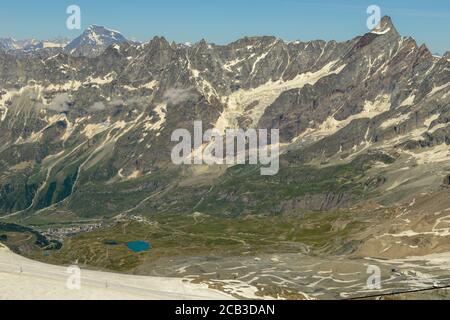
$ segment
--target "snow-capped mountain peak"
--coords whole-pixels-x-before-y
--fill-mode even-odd
[[[92,57],[98,54],[108,47],[114,44],[120,44],[128,41],[121,33],[116,31],[108,29],[102,26],[95,25],[91,25],[77,38],[72,41],[65,47],[65,51],[66,51],[73,55],[80,56],[88,56]]]
[[[94,40],[99,41],[99,45],[100,44],[106,40],[109,39],[122,42],[127,40],[117,31],[111,30],[106,28],[102,26],[94,25],[90,25],[86,31],[89,37],[93,37]]]

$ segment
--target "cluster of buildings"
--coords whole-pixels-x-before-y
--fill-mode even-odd
[[[103,227],[103,223],[95,223],[93,224],[79,225],[67,227],[55,228],[50,228],[42,232],[42,235],[52,239],[61,239],[81,233],[91,232],[99,229]]]

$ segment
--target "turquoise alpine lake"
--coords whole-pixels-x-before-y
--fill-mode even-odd
[[[127,247],[134,252],[141,252],[149,250],[151,247],[151,246],[148,242],[142,241],[132,241],[134,242],[129,242],[127,243]]]

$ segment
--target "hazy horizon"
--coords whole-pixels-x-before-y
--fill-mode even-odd
[[[367,32],[366,21],[369,15],[365,12],[369,5],[378,5],[381,9],[381,14],[390,16],[399,32],[405,36],[411,36],[420,44],[425,43],[432,52],[441,54],[450,49],[450,39],[448,35],[450,28],[450,4],[442,0],[433,0],[425,2],[417,0],[409,1],[404,0],[392,1],[343,0],[339,4],[329,0],[283,0],[279,1],[261,0],[249,0],[245,1],[230,0],[217,2],[202,0],[192,2],[173,0],[162,2],[136,0],[134,6],[128,3],[113,3],[103,0],[93,2],[85,0],[71,1],[61,1],[57,4],[50,2],[21,0],[3,4],[0,16],[0,38],[11,37],[19,40],[33,38],[43,40],[58,38],[74,38],[81,34],[84,29],[93,24],[100,25],[119,31],[129,39],[144,42],[156,36],[164,36],[167,40],[179,43],[190,42],[194,43],[204,39],[211,43],[222,44],[229,43],[245,36],[275,36],[286,41],[302,40],[307,41],[318,39],[344,41]],[[68,30],[65,23],[68,16],[65,9],[70,5],[78,5],[81,9],[81,30]]]

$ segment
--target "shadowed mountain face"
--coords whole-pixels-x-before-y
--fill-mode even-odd
[[[202,41],[192,46],[170,43],[159,37],[140,45],[127,42],[119,33],[93,26],[59,53],[42,57],[0,53],[0,215],[14,215],[25,218],[33,214],[55,214],[62,219],[111,216],[134,213],[149,214],[204,212],[211,214],[234,216],[248,214],[330,210],[373,201],[382,204],[397,203],[413,194],[438,187],[447,171],[449,157],[450,65],[448,58],[434,58],[425,46],[418,46],[412,38],[400,36],[389,18],[385,17],[378,29],[348,41],[285,42],[273,37],[244,38],[223,47]],[[281,167],[278,175],[264,178],[254,166],[175,166],[170,160],[172,132],[178,128],[192,129],[194,120],[203,120],[203,129],[248,128],[279,129],[282,148]]]

